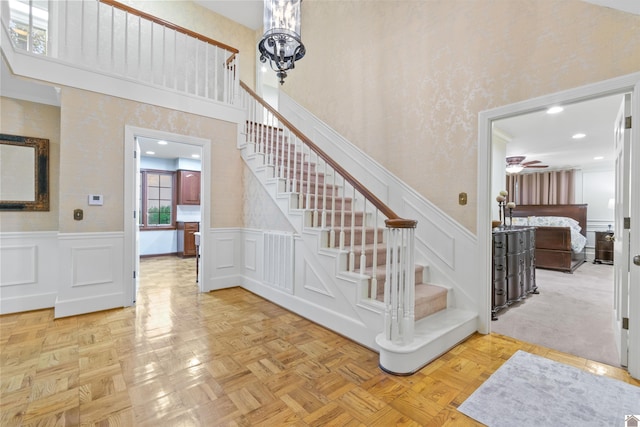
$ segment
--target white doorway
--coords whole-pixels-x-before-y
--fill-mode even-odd
[[[207,240],[209,225],[210,201],[210,187],[211,141],[207,139],[130,126],[125,126],[124,208],[123,212],[125,235],[124,266],[126,274],[131,274],[131,280],[126,281],[127,285],[124,293],[125,297],[124,306],[134,305],[139,273],[139,215],[137,206],[140,196],[138,178],[140,174],[140,160],[141,155],[137,141],[140,138],[165,141],[191,147],[200,153],[201,194],[200,205],[200,259],[204,259],[207,248]],[[200,263],[198,276],[202,279],[196,281],[200,292],[208,291],[207,282],[206,267]]]
[[[640,89],[640,72],[634,74],[522,102],[480,113],[479,118],[478,213],[479,269],[482,275],[482,298],[479,306],[481,323],[479,330],[488,334],[491,330],[491,225],[493,201],[492,172],[497,167],[492,145],[492,125],[494,121],[545,109],[554,105],[574,103],[615,94],[632,93],[633,114],[639,115],[640,107],[639,93]],[[640,267],[631,268],[629,294],[629,358],[628,369],[633,377],[640,377],[640,300]],[[631,160],[631,181],[640,182],[640,153],[637,149]],[[633,228],[634,222],[640,222],[632,216],[631,233],[637,237],[630,240],[632,256],[640,251],[639,230]],[[632,145],[639,146],[640,136],[636,131],[632,136]],[[640,203],[637,196],[632,202],[636,212],[640,212]],[[611,127],[613,135],[613,123]]]
[[[623,95],[617,94],[570,104],[556,105],[552,111],[543,110],[493,121],[492,149],[494,162],[492,177],[492,194],[496,195],[502,190],[510,190],[506,200],[516,203],[515,216],[523,205],[535,205],[541,203],[524,196],[525,203],[519,197],[517,185],[523,178],[526,184],[532,176],[549,177],[548,172],[563,171],[573,177],[568,194],[573,193],[572,201],[561,202],[585,206],[586,221],[581,232],[588,238],[581,255],[576,255],[572,264],[578,268],[569,274],[559,270],[535,268],[537,292],[498,311],[491,331],[521,340],[614,366],[620,366],[613,324],[611,320],[613,309],[613,266],[606,262],[594,263],[596,237],[608,232],[614,223],[614,206],[609,204],[615,196],[615,168],[613,128]],[[516,168],[510,173],[505,170],[505,158],[525,158],[520,160],[523,169]],[[577,211],[572,207],[566,211],[566,216],[574,215]],[[504,185],[507,175],[516,185]],[[562,215],[561,206],[557,206],[555,215]],[[586,256],[586,262],[577,261]],[[599,248],[601,258],[604,252]],[[544,262],[549,263],[548,255]]]

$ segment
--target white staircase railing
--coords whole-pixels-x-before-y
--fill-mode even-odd
[[[263,163],[280,183],[279,189],[283,193],[290,193],[295,208],[305,210],[308,214],[305,226],[323,229],[327,232],[326,247],[348,252],[347,271],[370,277],[369,288],[361,298],[377,299],[380,294],[379,287],[383,283],[385,330],[386,339],[398,345],[405,345],[413,342],[415,293],[414,230],[418,222],[400,218],[386,205],[249,88],[241,82],[240,105],[246,113],[245,129],[246,143],[251,152],[260,155]],[[383,272],[378,270],[378,256],[383,256],[386,247],[386,265]]]
[[[15,48],[22,49],[34,55],[43,55],[97,72],[117,76],[180,93],[229,104],[233,103],[238,92],[238,50],[214,40],[112,0],[61,0],[53,2],[22,2],[11,0],[2,2],[2,19]]]

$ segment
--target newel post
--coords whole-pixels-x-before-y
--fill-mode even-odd
[[[387,340],[396,344],[408,344],[412,342],[414,333],[415,289],[415,266],[414,247],[415,229],[418,221],[402,219],[390,219],[385,221],[389,237],[387,246],[386,277],[384,291],[385,317],[384,318],[385,336]]]

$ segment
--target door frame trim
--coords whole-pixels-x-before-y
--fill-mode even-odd
[[[124,306],[132,306],[135,297],[132,273],[135,269],[135,237],[136,227],[132,219],[135,204],[136,192],[135,185],[136,163],[132,154],[136,151],[135,137],[144,137],[160,139],[197,146],[201,147],[201,203],[200,207],[201,217],[200,225],[201,237],[200,251],[204,260],[207,246],[208,233],[203,231],[209,230],[210,195],[211,169],[211,147],[212,141],[209,139],[132,126],[125,124],[124,153],[124,201],[123,205],[124,247],[123,255],[124,287]],[[206,280],[207,267],[200,262],[200,279],[198,282],[199,292],[207,291]]]
[[[477,255],[481,289],[478,305],[480,333],[491,333],[491,206],[492,198],[490,194],[491,188],[492,156],[492,121],[541,110],[553,105],[579,102],[610,95],[632,93],[632,114],[639,119],[634,119],[636,131],[632,133],[631,140],[632,147],[640,147],[640,134],[637,130],[640,119],[640,72],[607,80],[511,104],[480,112],[478,118],[478,171],[477,204],[478,208],[477,219],[478,247]],[[640,378],[640,294],[640,290],[630,286],[630,334],[631,344],[628,370],[633,377]],[[640,150],[632,150],[631,161],[632,179],[640,180]],[[635,250],[640,252],[640,242],[632,242],[631,250]],[[634,218],[632,226],[640,226],[640,218]],[[635,203],[637,210],[639,202],[636,197]]]

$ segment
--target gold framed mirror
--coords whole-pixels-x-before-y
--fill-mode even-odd
[[[49,140],[45,139],[4,134],[0,134],[0,211],[49,211]]]

